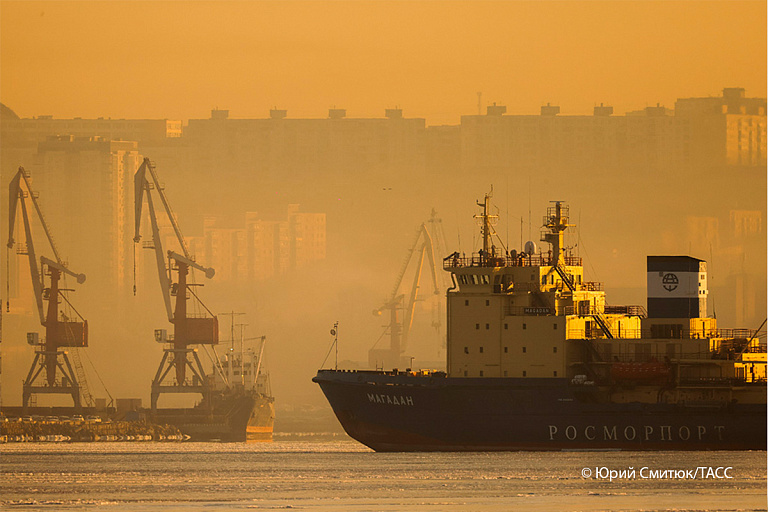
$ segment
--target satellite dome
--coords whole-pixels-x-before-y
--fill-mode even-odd
[[[537,254],[538,250],[536,244],[532,241],[527,241],[524,246],[524,252],[529,255]]]

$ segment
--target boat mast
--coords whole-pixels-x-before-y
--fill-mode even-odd
[[[481,231],[483,239],[483,246],[482,253],[480,256],[480,266],[485,265],[491,256],[496,256],[490,253],[495,252],[491,242],[492,230],[492,220],[498,219],[498,216],[490,214],[490,202],[493,192],[493,187],[491,186],[490,192],[486,194],[482,203],[478,201],[476,204],[484,209],[482,215],[475,215],[475,219],[480,219],[481,227]]]
[[[544,226],[551,231],[543,234],[542,240],[551,244],[553,260],[550,264],[554,267],[564,263],[564,233],[568,227],[574,226],[568,223],[569,217],[569,208],[563,201],[554,201],[555,205],[548,208],[547,215],[545,219]]]

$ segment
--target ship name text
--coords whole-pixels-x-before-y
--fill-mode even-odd
[[[412,396],[406,396],[400,395],[399,397],[396,395],[382,394],[368,393],[367,395],[369,402],[373,403],[393,405],[402,405],[413,406],[414,402]]]
[[[722,441],[726,426],[720,425],[709,426],[699,425],[692,426],[652,425],[635,426],[631,425],[623,427],[615,425],[611,426],[605,425],[588,425],[581,428],[570,424],[564,428],[553,425],[548,425],[548,433],[550,441],[636,441],[640,442],[649,441],[696,441],[713,440]]]

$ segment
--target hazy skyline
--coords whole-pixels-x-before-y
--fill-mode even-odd
[[[269,336],[266,359],[280,404],[325,403],[311,377],[328,349],[328,328],[341,322],[341,359],[366,360],[385,323],[370,313],[387,299],[416,228],[436,208],[446,230],[446,253],[477,251],[476,202],[493,184],[502,218],[498,229],[513,247],[539,238],[539,219],[551,198],[571,203],[588,280],[605,282],[611,304],[643,304],[646,254],[686,254],[710,260],[713,297],[720,289],[718,312],[725,327],[756,327],[750,312],[737,319],[736,293],[761,294],[756,310],[764,310],[764,288],[744,288],[728,278],[750,271],[764,275],[764,230],[748,241],[760,250],[732,240],[730,210],[765,211],[765,167],[711,168],[703,153],[694,154],[706,164],[675,168],[674,149],[689,131],[661,130],[662,145],[651,130],[624,132],[618,115],[659,103],[673,109],[676,98],[721,96],[723,87],[744,87],[747,98],[766,97],[766,2],[91,2],[0,2],[0,101],[21,116],[207,119],[212,108],[229,109],[232,118],[267,118],[272,107],[287,109],[290,118],[326,118],[329,107],[347,108],[348,118],[383,117],[385,108],[402,107],[405,117],[425,117],[428,125],[459,124],[461,115],[477,113],[477,92],[482,92],[483,107],[493,102],[506,105],[508,114],[538,114],[541,104],[561,105],[561,114],[591,114],[594,104],[613,105],[616,123],[605,138],[587,126],[562,133],[562,160],[536,161],[553,146],[522,144],[526,151],[503,149],[493,166],[484,169],[476,154],[505,145],[511,131],[488,131],[476,136],[457,130],[437,147],[446,153],[428,156],[422,127],[390,141],[388,132],[350,131],[329,146],[311,130],[301,145],[254,130],[222,141],[210,135],[195,139],[193,128],[167,145],[139,140],[138,152],[156,162],[185,235],[201,236],[204,215],[284,212],[288,204],[300,203],[303,211],[327,214],[328,257],[317,266],[273,281],[239,286],[216,279],[206,285],[204,297],[214,312],[247,312],[250,333]],[[77,258],[77,251],[101,240],[101,231],[80,229],[59,186],[43,187],[45,172],[95,172],[82,159],[57,166],[61,154],[9,136],[3,140],[3,184],[22,166],[30,171],[58,240],[74,267],[92,275],[76,298],[92,327],[94,363],[108,369],[116,396],[146,396],[162,349],[152,339],[153,328],[167,325],[153,267],[138,274],[152,286],[121,309],[130,328],[116,334],[114,317],[98,294],[113,296]],[[3,349],[7,361],[23,361],[18,372],[25,372],[31,353],[23,333],[38,328],[33,317],[20,318]],[[439,347],[427,313],[415,321],[420,359],[435,361]],[[67,194],[83,193],[76,181],[67,181]],[[718,149],[735,142],[724,137],[712,139]],[[17,401],[21,394],[6,386],[3,395]],[[7,374],[4,379],[20,387],[21,378]],[[128,242],[125,262],[133,261],[133,246]],[[607,147],[617,160],[602,158]]]
[[[290,2],[0,2],[0,100],[21,116],[207,119],[211,108],[230,109],[232,117],[267,118],[270,107],[287,108],[290,117],[326,117],[328,107],[346,108],[350,117],[382,117],[385,108],[402,107],[406,117],[425,117],[428,124],[458,124],[459,116],[476,113],[480,91],[483,107],[493,102],[506,105],[510,113],[535,114],[547,101],[561,106],[563,114],[587,114],[601,101],[619,113],[658,103],[671,108],[678,97],[718,95],[723,87],[744,86],[750,96],[763,96],[766,88],[766,2],[757,2]]]

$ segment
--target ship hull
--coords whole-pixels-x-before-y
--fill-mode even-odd
[[[255,393],[243,393],[227,395],[214,395],[211,401],[212,408],[205,401],[194,408],[174,408],[158,409],[154,417],[156,423],[174,425],[192,441],[219,441],[232,442],[255,441],[271,441],[274,421],[274,398]]]
[[[599,390],[571,385],[567,379],[457,378],[395,374],[380,372],[346,372],[321,370],[313,380],[319,384],[346,432],[353,438],[377,451],[504,451],[527,450],[766,450],[766,404],[713,403],[679,404],[653,403],[613,403],[603,400]]]

